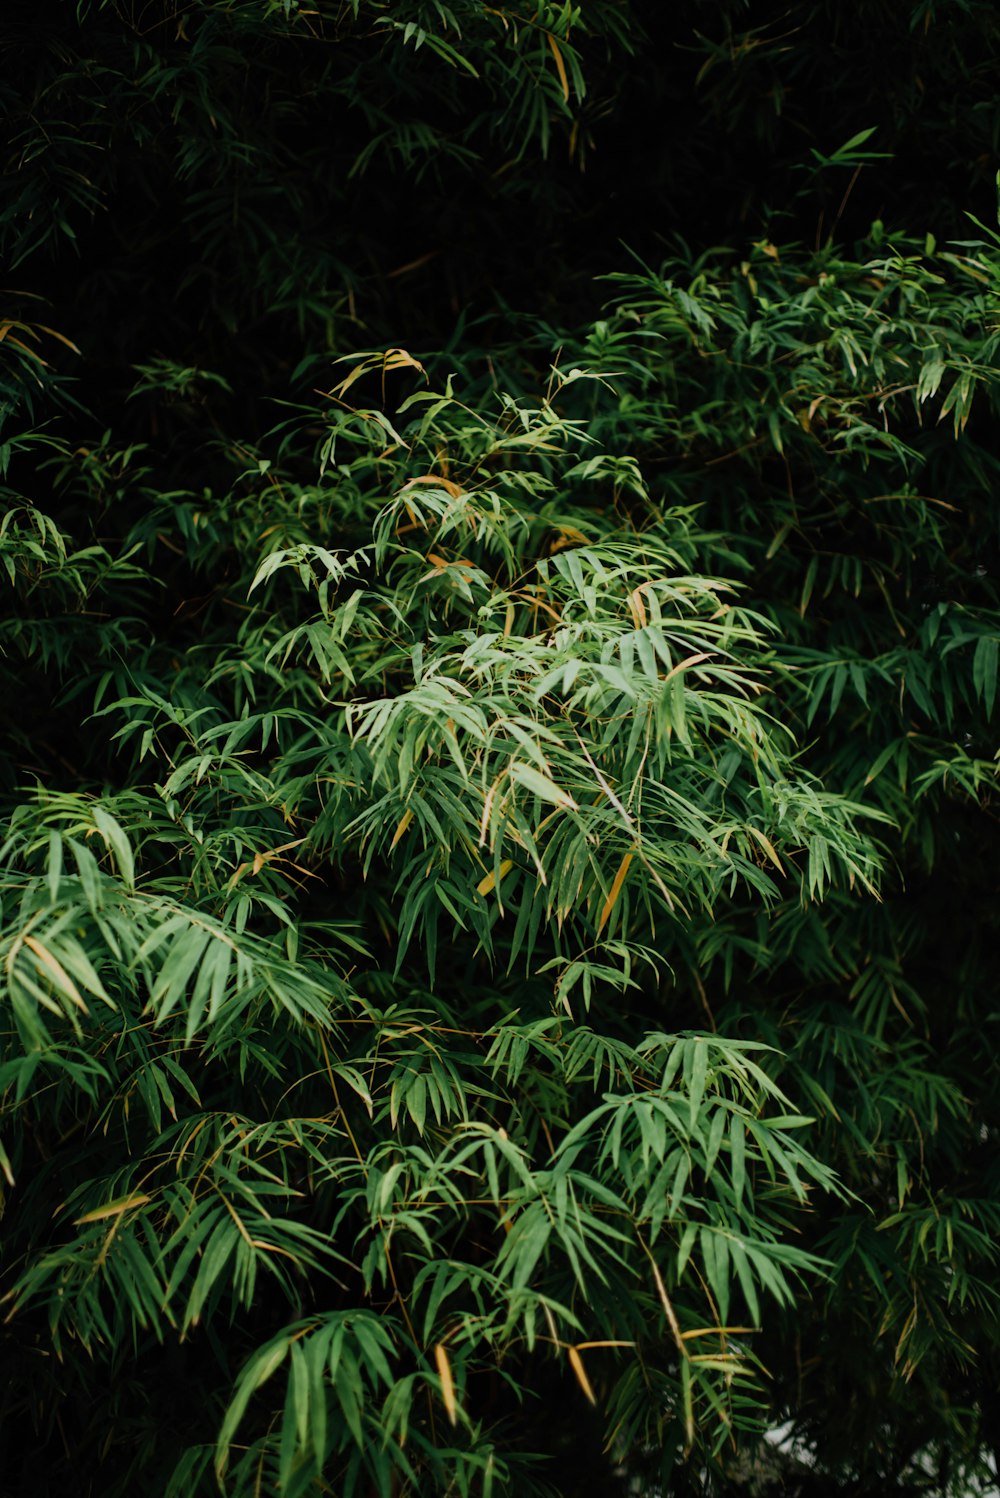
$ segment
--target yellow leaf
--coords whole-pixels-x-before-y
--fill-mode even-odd
[[[76,354],[81,355],[81,351],[78,346],[62,333],[46,325],[38,324],[37,328],[53,337],[63,344]]]
[[[596,1405],[597,1401],[592,1387],[588,1378],[580,1355],[576,1347],[570,1345],[567,1349],[568,1358],[576,1378],[585,1396],[592,1405]]]
[[[706,1336],[719,1336],[754,1333],[759,1331],[760,1327],[744,1326],[723,1326],[719,1325],[695,1328],[681,1333],[681,1339],[685,1341]]]
[[[400,348],[395,348],[387,351],[383,357],[383,366],[387,369],[412,368],[423,374],[425,369],[421,362],[409,355],[407,351]]]
[[[4,331],[4,336],[8,338],[10,342],[32,358],[35,362],[44,367],[48,367],[47,362],[36,352],[28,347],[22,340],[14,336],[9,330],[14,324],[7,324]],[[27,333],[33,330],[23,329]]]
[[[453,1377],[448,1356],[446,1350],[442,1344],[436,1344],[434,1348],[435,1361],[441,1384],[441,1395],[448,1418],[453,1427],[457,1422],[457,1407]]]
[[[422,375],[424,374],[423,366],[403,349],[391,349],[380,355],[373,355],[361,359],[354,368],[329,394],[335,398],[343,398],[349,388],[363,375],[377,371],[381,373],[384,393],[385,375],[387,371],[410,367]]]
[[[601,911],[597,926],[597,936],[601,933],[611,914],[619,895],[634,855],[629,851],[623,857],[611,887],[609,894]]]
[[[463,490],[459,485],[448,479],[439,475],[431,474],[410,479],[401,492],[412,487],[420,485],[427,485],[442,489],[453,498],[461,497]]]
[[[628,595],[628,604],[636,629],[644,628],[647,622],[647,617],[642,595],[642,590],[644,585],[640,585]]]
[[[128,1196],[86,1213],[79,1218],[74,1220],[76,1226],[112,1217],[116,1217],[129,1210],[147,1203],[151,1200],[150,1196],[140,1193],[134,1193]]]
[[[240,881],[245,873],[250,870],[253,876],[258,875],[265,866],[282,854],[303,844],[306,838],[298,838],[272,849],[261,852],[255,852],[251,861],[246,861],[240,864],[229,882],[229,888],[234,888]],[[293,864],[294,868],[304,873],[310,873],[297,864]]]
[[[81,1011],[88,1013],[87,1006],[74,981],[55,957],[42,943],[30,936],[24,936],[24,943],[39,959],[47,970],[59,989],[66,994]]]
[[[759,830],[752,826],[747,829],[763,849],[780,873],[784,875],[785,871],[777,853],[769,839]]]
[[[386,273],[386,278],[391,279],[399,277],[424,265],[441,253],[441,249],[432,249]]]
[[[589,538],[573,526],[560,526],[555,537],[549,547],[550,554],[555,554],[570,547],[587,544]]]
[[[564,61],[560,50],[552,34],[548,32],[548,41],[554,56],[557,71],[563,93],[564,101],[568,102],[570,94],[567,74]]]
[[[368,361],[361,361],[330,393],[333,397],[342,398],[350,387],[367,372],[371,367]]]
[[[477,892],[481,895],[486,896],[491,893],[498,882],[503,879],[512,866],[512,860],[506,859],[501,862],[498,873],[490,872],[477,884]]]
[[[411,809],[407,808],[404,812],[398,824],[390,845],[390,851],[395,848],[412,821],[414,813]]]
[[[710,652],[701,652],[691,656],[680,662],[665,676],[664,683],[668,682],[679,673],[692,666],[709,658]]]

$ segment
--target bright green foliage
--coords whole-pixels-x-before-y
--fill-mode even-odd
[[[766,657],[760,622],[688,565],[703,541],[685,511],[627,523],[589,498],[609,466],[586,445],[586,426],[558,415],[559,379],[543,400],[474,411],[452,396],[415,392],[393,427],[378,412],[334,413],[319,441],[327,472],[310,487],[261,462],[248,498],[219,499],[208,524],[233,545],[246,535],[237,629],[189,649],[164,686],[153,651],[99,678],[97,722],[110,725],[132,788],[105,797],[41,790],[15,808],[5,852],[10,1167],[18,1180],[33,1153],[47,1159],[31,1194],[58,1203],[67,1228],[36,1245],[11,1289],[19,1313],[41,1306],[56,1351],[222,1336],[244,1340],[264,1301],[288,1323],[238,1373],[216,1460],[241,1492],[264,1461],[280,1491],[304,1491],[316,1471],[333,1474],[340,1492],[390,1491],[393,1472],[420,1487],[512,1482],[523,1458],[476,1388],[487,1375],[530,1391],[538,1364],[586,1344],[622,1450],[649,1446],[667,1466],[696,1440],[718,1451],[732,1428],[753,1428],[752,1346],[713,1327],[758,1324],[767,1297],[791,1305],[797,1278],[820,1267],[787,1236],[813,1188],[836,1184],[798,1137],[806,1123],[772,1081],[759,1043],[640,1027],[635,1008],[669,978],[675,947],[740,892],[764,908],[780,896],[776,877],[802,852],[801,900],[811,906],[834,876],[871,891],[876,862],[849,804],[832,798],[794,766],[790,737],[758,708]],[[303,514],[338,503],[369,522],[369,544],[337,553],[304,538]],[[456,1381],[455,1436],[439,1443],[433,1348],[442,1346]],[[287,509],[263,544],[244,518],[256,491],[278,492]],[[288,1364],[283,1421],[270,1438],[258,1387]],[[114,564],[102,569],[102,601],[114,606]],[[628,468],[636,506],[648,503],[637,468]],[[229,1454],[237,1429],[252,1450],[238,1463]],[[345,919],[318,914],[332,897]]]
[[[0,332],[0,678],[10,734],[0,765],[0,1124],[6,1313],[0,1455],[9,1494],[381,1495],[758,1491],[978,1493],[1000,1422],[996,1024],[991,866],[996,810],[998,237],[974,222],[961,243],[865,220],[848,250],[820,232],[809,251],[787,227],[819,204],[839,224],[858,175],[894,169],[869,116],[846,120],[841,147],[812,134],[802,88],[843,8],[801,7],[802,38],[783,44],[775,16],[748,33],[740,6],[685,10],[665,53],[661,12],[642,6],[216,2],[146,8],[95,1],[41,20],[17,9],[22,72],[3,81],[16,131],[1,222],[12,290]],[[609,229],[595,249],[559,217],[574,202],[595,219],[616,176],[611,131],[629,129],[630,92],[711,100],[689,162],[658,162],[659,188],[691,192],[714,139],[726,183],[745,139],[771,140],[785,176],[784,221],[756,200],[750,232],[728,208],[676,227],[701,246],[721,222],[730,248],[625,256]],[[997,41],[992,14],[967,4],[932,52],[940,81]],[[935,7],[920,6],[900,70],[928,68]],[[784,67],[797,137],[791,166],[773,114]],[[897,133],[917,129],[903,86],[888,91]],[[952,98],[920,128],[937,152]],[[527,311],[486,292],[491,266]]]

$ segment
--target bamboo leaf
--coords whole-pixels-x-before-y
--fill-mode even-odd
[[[434,1356],[440,1382],[441,1396],[451,1426],[457,1425],[458,1412],[454,1384],[450,1362],[444,1345],[439,1343],[434,1345]]]
[[[125,1213],[149,1203],[152,1199],[149,1195],[142,1193],[132,1193],[126,1196],[89,1211],[74,1220],[76,1226],[120,1216]]]
[[[607,897],[601,910],[595,933],[599,936],[607,923],[620,894],[633,858],[633,852],[628,852],[623,856]]]
[[[574,1346],[567,1346],[567,1355],[570,1366],[579,1385],[589,1403],[594,1407],[598,1403],[591,1385],[578,1349]]]

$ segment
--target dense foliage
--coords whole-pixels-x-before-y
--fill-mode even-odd
[[[1000,26],[993,5],[523,4],[405,0],[9,3],[0,24],[7,144],[0,238],[7,267],[0,335],[0,686],[7,709],[0,892],[3,1280],[0,1488],[4,1494],[503,1494],[989,1491],[1000,1426],[1000,1087],[994,982],[1000,454],[1000,237],[992,231]]]

